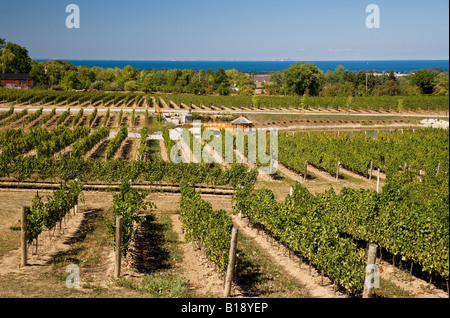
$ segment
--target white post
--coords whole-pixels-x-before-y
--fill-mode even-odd
[[[293,194],[293,188],[291,185],[290,190],[290,196],[294,195]]]
[[[377,182],[377,193],[380,193],[380,169],[378,169]]]
[[[75,206],[74,207],[74,214],[75,216],[78,212],[78,197],[77,197]],[[75,180],[77,182],[79,181],[77,177]]]
[[[377,250],[378,246],[375,244],[370,244],[368,254],[368,258],[366,270],[366,274],[364,287],[363,294],[363,298],[371,298],[372,294],[372,291],[374,287],[378,288],[378,282],[379,278],[378,275],[379,275],[376,264],[376,258]]]
[[[337,167],[336,180],[337,182],[339,179],[339,172],[340,166],[341,164],[339,160]]]

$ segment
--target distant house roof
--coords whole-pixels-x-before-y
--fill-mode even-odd
[[[242,116],[240,117],[235,120],[231,122],[231,124],[240,125],[249,125],[254,124],[251,121]]]
[[[16,74],[6,73],[7,74],[3,74],[1,77],[2,80],[33,80],[33,79],[29,74],[21,73]]]
[[[252,78],[255,82],[257,90],[259,88],[263,88],[263,83],[271,83],[270,81],[271,75],[256,75],[252,76]]]

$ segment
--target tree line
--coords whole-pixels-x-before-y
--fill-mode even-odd
[[[221,68],[215,71],[211,70],[173,69],[154,69],[142,70],[127,66],[122,69],[79,66],[61,60],[38,62],[29,57],[27,49],[17,44],[12,43],[0,38],[0,74],[9,73],[29,73],[35,80],[36,86],[41,89],[64,90],[126,91],[133,92],[140,91],[148,93],[155,92],[180,94],[180,93],[205,95],[212,94],[227,95],[234,94],[251,95],[255,93],[256,85],[252,75],[235,69],[227,70]],[[270,72],[270,81],[262,84],[265,95],[284,95],[346,97],[392,95],[410,95],[431,94],[448,96],[449,84],[448,70],[435,69],[427,70],[420,70],[407,76],[397,77],[393,71],[385,72],[381,75],[377,75],[374,71],[361,71],[357,72],[346,70],[343,66],[339,66],[333,71],[324,72],[312,63],[295,63],[285,70],[278,72]]]

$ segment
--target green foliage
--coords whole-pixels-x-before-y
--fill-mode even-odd
[[[61,125],[70,115],[71,111],[70,112],[70,107],[69,109],[65,111],[58,117],[57,121],[57,125]]]
[[[41,116],[43,111],[43,109],[42,107],[37,111],[28,116],[24,122],[25,125],[27,125],[31,123]]]
[[[80,110],[77,114],[73,119],[71,125],[73,126],[71,127],[76,127],[80,121],[83,116],[84,112],[84,109],[80,109]]]
[[[102,121],[102,126],[105,127],[107,126],[108,121],[110,117],[110,108],[108,108],[106,112],[105,116]]]
[[[184,182],[181,186],[180,216],[185,234],[186,240],[191,241],[195,241],[205,249],[205,253],[209,260],[217,266],[220,272],[225,272],[227,267],[229,255],[231,232],[233,227],[233,223],[231,219],[224,210],[213,211],[211,204],[201,199],[200,195],[196,193],[194,189]]]
[[[365,274],[365,263],[367,259],[366,251],[358,249],[351,239],[343,239],[329,218],[334,211],[334,207],[331,203],[335,200],[336,195],[332,189],[323,194],[313,195],[303,186],[298,184],[294,187],[293,196],[288,196],[284,203],[277,203],[271,190],[262,189],[253,194],[253,187],[248,185],[238,190],[234,197],[235,205],[234,209],[250,219],[253,224],[259,224],[281,243],[293,250],[298,252],[316,266],[320,272],[328,277],[347,290],[352,293],[359,293],[363,290]]]
[[[424,130],[386,133],[379,133],[376,138],[359,135],[341,134],[298,134],[294,136],[280,135],[280,161],[295,171],[303,172],[305,160],[314,165],[334,174],[337,160],[340,160],[344,166],[365,176],[371,163],[387,172],[387,180],[381,194],[366,190],[343,189],[339,196],[331,196],[327,206],[328,212],[328,219],[339,232],[350,235],[355,239],[379,244],[389,252],[420,265],[423,271],[430,273],[436,273],[448,280],[449,231],[448,226],[449,212],[449,131],[441,129],[422,129]],[[242,210],[251,210],[248,204],[241,200]],[[405,163],[408,170],[402,171]],[[420,171],[425,173],[419,178]],[[255,201],[261,202],[263,197]],[[437,168],[440,163],[439,174]]]
[[[31,64],[32,60],[29,56],[28,51],[26,48],[11,42],[7,42],[1,38],[0,55],[0,73],[29,73],[31,69]]]
[[[121,184],[119,193],[113,195],[113,205],[109,211],[114,217],[113,221],[107,219],[106,222],[108,228],[108,232],[113,239],[115,238],[116,226],[116,216],[122,216],[123,220],[121,250],[122,254],[126,256],[130,242],[133,236],[134,230],[134,222],[144,222],[145,218],[138,215],[148,208],[156,207],[153,203],[144,201],[148,194],[144,191],[140,192],[137,190],[132,188],[129,181],[125,181]]]
[[[166,162],[158,158],[142,161],[115,160],[111,159],[107,161],[89,158],[85,161],[82,157],[84,153],[90,150],[93,135],[78,140],[77,147],[73,148],[73,158],[65,157],[59,158],[39,156],[39,159],[33,156],[12,158],[8,156],[0,155],[0,177],[8,176],[19,181],[28,180],[39,180],[44,181],[55,178],[66,180],[77,178],[85,182],[91,181],[102,182],[116,182],[130,179],[143,182],[165,182],[177,184],[183,181],[200,185],[228,185],[234,188],[247,183],[253,183],[257,172],[256,168],[249,172],[247,166],[236,164],[226,170],[219,164],[212,164],[178,163]]]
[[[311,132],[307,133],[297,133],[293,136],[286,134],[279,134],[279,161],[289,168],[299,173],[303,173],[305,161],[334,175],[335,175],[338,161],[346,168],[366,177],[372,160],[375,167],[387,172],[394,171],[407,162],[409,167],[417,172],[423,170],[431,174],[435,173],[439,162],[443,165],[448,161],[448,151],[449,135],[447,130],[421,129],[414,132],[409,130],[401,131],[397,130],[390,133],[378,132],[376,138],[359,133],[322,133]]]
[[[138,149],[138,156],[140,160],[145,160],[148,154],[147,152],[148,150],[147,143],[148,141],[147,140],[149,133],[148,134],[148,129],[145,125],[141,130],[140,132],[141,138],[140,142],[140,146]]]
[[[70,211],[79,201],[83,202],[82,191],[82,184],[78,182],[72,182],[68,184],[61,184],[60,188],[52,193],[52,195],[48,195],[46,199],[46,203],[43,202],[42,197],[37,196],[33,199],[32,206],[27,208],[27,240],[29,244],[36,240],[42,232],[44,228],[51,230],[55,227],[57,223],[62,221],[65,216],[70,213]]]
[[[40,124],[44,125],[45,124],[53,118],[56,114],[56,108],[53,108],[51,112],[45,116],[42,120],[42,123]]]
[[[86,127],[80,126],[75,129],[70,129],[66,127],[59,127],[51,132],[47,140],[43,140],[36,146],[36,150],[39,156],[43,156],[47,157],[51,156],[75,142],[80,139],[87,137],[89,133],[89,129]]]
[[[434,85],[436,81],[435,76],[431,71],[427,70],[421,70],[414,74],[411,78],[411,83],[412,85],[416,85],[421,88],[424,93],[430,93],[432,92],[432,88]]]
[[[7,118],[13,114],[14,114],[14,106],[11,106],[9,110],[5,112],[0,113],[0,121],[5,119],[6,118]]]
[[[98,109],[96,107],[91,114],[88,119],[88,123],[89,127],[92,127],[92,125],[97,117],[98,113]]]
[[[287,92],[301,96],[308,91],[310,95],[315,96],[319,94],[324,83],[324,77],[323,72],[318,69],[314,64],[308,63],[295,63],[290,66],[289,69],[283,72],[283,76],[284,84],[286,87]]]
[[[101,127],[88,136],[78,140],[74,143],[72,147],[72,151],[74,156],[79,157],[83,156],[90,150],[99,142],[103,139],[107,138],[108,137],[110,133],[110,129],[107,127]]]
[[[107,158],[113,158],[116,152],[117,152],[121,145],[123,141],[127,138],[128,134],[128,127],[126,126],[122,126],[117,134],[108,144],[106,150],[106,154]]]

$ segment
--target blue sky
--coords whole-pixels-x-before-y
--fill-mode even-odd
[[[413,59],[449,59],[449,0],[346,0],[342,1],[322,0],[305,1],[295,0],[225,0],[221,1],[211,0],[120,0],[24,0],[20,1],[0,0],[0,37],[27,47],[32,58],[147,60],[279,60],[283,59],[302,60],[382,60]],[[368,29],[365,25],[367,14],[364,9],[372,2],[380,7],[381,29]],[[68,29],[65,25],[66,17],[70,14],[65,12],[66,6],[72,3],[80,7],[80,29]]]

